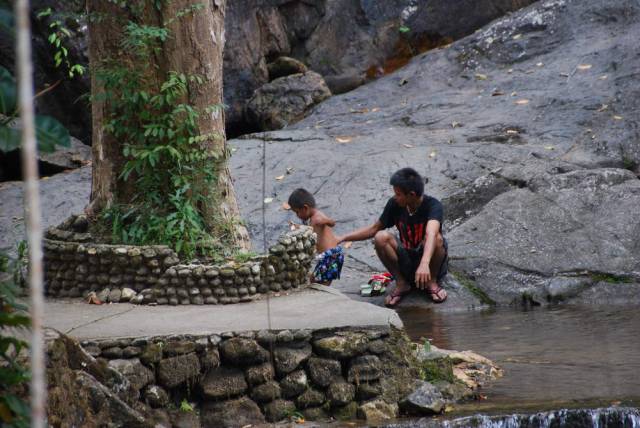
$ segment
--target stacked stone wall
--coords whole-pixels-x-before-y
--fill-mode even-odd
[[[92,236],[86,232],[86,223],[76,216],[56,228],[49,229],[44,240],[45,284],[47,295],[54,297],[80,297],[96,291],[98,300],[105,302],[129,302],[141,304],[178,305],[226,304],[250,301],[266,293],[301,288],[308,283],[308,274],[315,251],[315,235],[310,228],[303,228],[285,233],[266,255],[257,256],[246,262],[228,262],[220,264],[193,263],[187,264],[182,263],[175,252],[167,246],[136,246],[100,244],[92,242]]]
[[[324,330],[293,330],[228,333],[203,336],[178,336],[125,339],[93,340],[81,342],[84,350],[107,366],[117,370],[130,381],[130,400],[152,409],[176,408],[184,398],[195,406],[200,426],[240,426],[278,421],[299,413],[309,420],[369,418],[373,416],[397,417],[399,399],[410,391],[416,374],[406,356],[412,354],[410,344],[403,333],[390,327],[350,328]]]

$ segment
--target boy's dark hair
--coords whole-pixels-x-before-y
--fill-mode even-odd
[[[288,203],[291,208],[299,209],[302,208],[305,204],[312,208],[315,208],[316,204],[315,200],[312,194],[305,189],[299,188],[292,192],[288,199]]]
[[[397,187],[405,193],[407,194],[413,191],[418,196],[423,196],[425,180],[423,178],[418,172],[411,168],[403,168],[395,172],[391,177],[390,184]]]

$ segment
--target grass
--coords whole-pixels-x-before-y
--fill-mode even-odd
[[[420,364],[420,378],[428,382],[432,383],[440,381],[444,381],[450,383],[455,383],[457,380],[453,373],[453,363],[451,359],[447,358],[441,358],[439,359],[422,361]]]
[[[484,304],[492,306],[496,306],[496,302],[487,295],[475,282],[462,272],[456,271],[450,271],[460,283],[469,291],[475,296]]]
[[[628,277],[610,274],[596,272],[590,273],[590,277],[593,281],[600,282],[605,282],[613,284],[631,283],[634,281]]]

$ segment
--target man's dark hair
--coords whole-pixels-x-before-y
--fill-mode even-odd
[[[406,194],[413,191],[418,196],[423,196],[425,180],[423,178],[418,172],[411,168],[403,168],[397,171],[391,176],[390,183],[393,186],[397,187]]]
[[[288,203],[291,208],[299,209],[302,208],[305,204],[312,208],[315,208],[316,204],[315,200],[312,194],[306,190],[302,188],[298,188],[292,192],[288,199]]]

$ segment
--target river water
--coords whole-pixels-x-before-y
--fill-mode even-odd
[[[518,413],[533,413],[560,409],[629,408],[634,420],[640,425],[637,409],[640,405],[640,307],[586,307],[566,305],[562,306],[524,310],[506,309],[443,313],[421,308],[405,308],[398,311],[407,332],[414,341],[419,341],[422,337],[430,339],[431,343],[440,348],[473,351],[491,359],[504,370],[504,376],[485,386],[481,392],[487,399],[457,406],[453,416],[462,416],[481,413],[487,415],[508,415]]]

